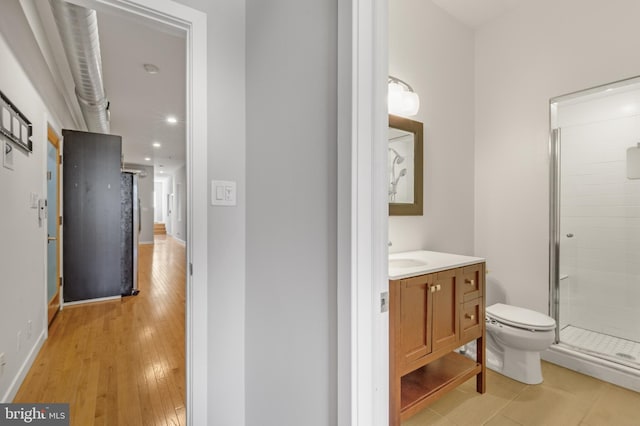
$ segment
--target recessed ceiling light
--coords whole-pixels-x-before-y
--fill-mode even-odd
[[[159,142],[155,142],[151,145],[156,148],[162,147],[161,146],[161,144]]]
[[[159,173],[164,173],[164,171],[162,170],[160,170]]]
[[[150,74],[156,74],[159,72],[159,68],[156,65],[147,63],[148,64],[144,64],[143,66],[146,72]]]
[[[174,116],[168,116],[166,119],[167,122],[171,124],[176,124],[177,122],[177,118]]]
[[[149,157],[145,157],[144,160],[147,161],[151,161],[151,158]]]

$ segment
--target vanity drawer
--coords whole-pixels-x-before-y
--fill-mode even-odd
[[[461,268],[461,282],[460,286],[461,290],[461,301],[464,302],[483,297],[484,277],[484,263],[481,263]]]
[[[484,317],[484,302],[482,298],[463,303],[460,315],[460,328],[461,332],[460,336],[461,342],[466,342],[481,337],[485,318]]]

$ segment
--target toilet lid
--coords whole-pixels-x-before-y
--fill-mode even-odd
[[[555,328],[555,320],[548,316],[532,310],[500,303],[497,303],[486,308],[486,314],[490,319],[494,319],[505,324],[521,328],[533,330],[550,330]]]

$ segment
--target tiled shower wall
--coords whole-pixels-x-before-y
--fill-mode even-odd
[[[561,135],[561,243],[560,273],[569,277],[561,281],[561,326],[571,325],[640,342],[640,328],[637,321],[640,316],[640,179],[632,180],[626,177],[626,150],[640,142],[640,119],[629,106],[615,107],[626,114],[602,116],[591,115],[586,123],[573,118],[572,113],[590,107],[584,104],[567,106],[564,116],[573,120],[565,120]]]

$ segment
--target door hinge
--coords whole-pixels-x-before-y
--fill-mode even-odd
[[[59,287],[62,287],[63,279],[62,275],[60,278],[59,276]]]
[[[62,164],[63,158],[62,154],[60,154],[59,157],[59,164]]]
[[[59,226],[62,226],[63,222],[63,217],[61,216],[59,216]]]
[[[52,173],[51,171],[47,171],[47,180],[50,181],[52,180]]]
[[[382,292],[380,296],[380,312],[383,313],[388,311],[389,309],[389,293],[387,292]]]
[[[191,263],[190,262],[189,267],[190,274],[192,277],[193,273],[193,264]]]

